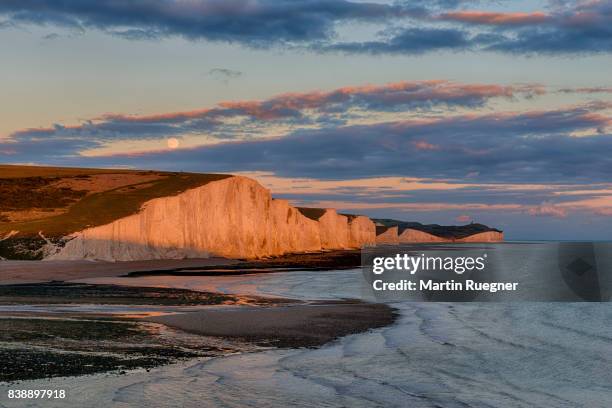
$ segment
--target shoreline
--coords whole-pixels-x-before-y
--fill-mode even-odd
[[[147,318],[146,320],[196,334],[245,341],[259,346],[285,348],[318,347],[344,336],[390,325],[397,317],[394,309],[386,305],[357,302],[325,302],[317,304],[302,304],[264,308],[254,308],[234,310],[206,310]]]
[[[37,273],[25,280],[35,283],[13,283],[23,279],[24,269],[14,268],[11,276],[16,279],[0,283],[0,357],[2,361],[0,383],[37,379],[105,373],[124,374],[131,370],[152,368],[194,358],[218,357],[238,352],[249,352],[271,348],[319,347],[341,337],[392,324],[397,316],[395,310],[387,305],[365,303],[358,301],[322,301],[306,302],[293,299],[191,290],[174,288],[81,283],[69,281],[76,278],[125,276],[127,265],[101,263],[87,273],[76,274],[83,263],[78,262],[65,271],[58,267],[45,270],[49,262],[41,262]],[[357,257],[343,253],[310,254],[238,263],[221,261],[221,265],[209,261],[202,265],[199,260],[179,265],[197,273],[203,265],[214,276],[225,275],[218,269],[229,267],[232,275],[238,272],[251,273],[276,272],[296,269],[307,270],[329,270],[351,264]],[[103,331],[99,338],[92,338],[88,333]],[[32,365],[44,367],[40,370],[31,370]],[[110,266],[111,270],[105,271],[99,265]]]
[[[0,261],[2,269],[0,285],[79,280],[95,278],[113,277],[159,275],[212,276],[289,271],[298,269],[303,270],[319,270],[346,269],[360,266],[361,258],[359,250],[340,250],[298,254],[290,254],[277,257],[252,260],[242,260],[217,257],[180,259],[181,260],[164,259],[141,261],[120,261],[116,262],[80,260],[76,261],[22,261],[6,260]]]

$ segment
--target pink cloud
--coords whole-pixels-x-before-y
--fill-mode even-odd
[[[164,113],[148,115],[137,115],[115,114],[108,114],[102,115],[94,119],[95,120],[111,121],[113,120],[129,122],[142,122],[165,121],[188,120],[205,116],[211,112],[211,109],[198,109],[198,110]]]
[[[458,211],[521,211],[525,208],[519,204],[495,204],[473,203],[465,203],[459,204],[444,202],[410,203],[396,203],[384,202],[372,203],[345,201],[324,200],[320,201],[309,201],[297,202],[298,205],[306,204],[313,207],[328,208],[337,208],[343,210],[360,210],[383,209],[391,209],[403,211],[418,212],[441,211],[455,210]]]
[[[281,94],[264,100],[241,100],[220,102],[216,107],[187,111],[145,115],[106,114],[94,119],[106,121],[146,122],[159,121],[182,121],[201,118],[217,118],[240,115],[248,116],[261,120],[272,120],[294,116],[306,110],[315,110],[324,111],[330,108],[340,108],[346,110],[355,107],[365,107],[376,110],[391,109],[395,106],[415,105],[417,107],[440,103],[440,104],[467,105],[482,104],[488,99],[497,97],[512,98],[518,96],[532,97],[546,93],[544,86],[537,84],[510,85],[482,84],[465,84],[442,80],[433,80],[429,81],[403,81],[381,85],[369,85],[344,87],[329,91],[317,91]]]
[[[532,207],[527,211],[529,215],[534,216],[546,216],[550,217],[563,218],[567,217],[567,211],[563,208],[560,207],[549,201],[541,203],[539,206]]]
[[[564,88],[559,90],[559,92],[564,93],[575,93],[584,94],[607,93],[612,93],[612,87],[582,87],[578,88]]]
[[[472,217],[464,214],[465,215],[460,215],[455,218],[456,221],[462,223],[468,223],[472,221]]]
[[[438,18],[442,20],[451,21],[463,22],[475,24],[494,25],[500,26],[507,25],[520,25],[544,23],[550,20],[551,16],[542,12],[532,12],[528,13],[522,12],[512,12],[508,13],[476,11],[461,11],[457,12],[454,12],[442,14]]]
[[[414,147],[418,150],[439,150],[440,147],[436,145],[429,143],[425,141],[414,141],[413,143]]]

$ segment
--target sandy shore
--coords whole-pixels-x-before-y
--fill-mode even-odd
[[[316,305],[300,305],[265,308],[252,308],[237,310],[208,310],[182,314],[153,317],[147,320],[201,335],[237,339],[254,343],[258,345],[282,347],[315,347],[346,335],[365,331],[372,328],[382,327],[391,324],[395,318],[394,310],[387,305],[379,304],[349,303],[331,303]]]
[[[250,297],[172,288],[134,287],[51,282],[47,283],[0,285],[0,382],[66,376],[73,376],[103,372],[123,373],[127,370],[152,367],[172,363],[185,358],[220,356],[232,352],[254,350],[256,346],[242,342],[229,342],[222,338],[203,337],[168,328],[160,324],[147,321],[140,317],[153,314],[173,313],[187,309],[220,306],[287,304],[290,300]],[[87,309],[79,309],[77,305],[86,305]]]
[[[70,376],[112,371],[119,372],[136,368],[149,368],[187,358],[254,350],[259,346],[289,348],[302,347],[317,347],[340,337],[392,324],[396,317],[395,310],[387,305],[362,303],[357,301],[305,302],[297,300],[240,293],[218,293],[214,289],[207,291],[175,288],[164,285],[143,285],[135,275],[156,275],[148,278],[166,278],[170,275],[197,276],[193,279],[214,280],[214,276],[302,270],[325,270],[354,268],[360,261],[358,250],[295,255],[255,261],[239,261],[220,258],[180,260],[159,260],[134,262],[42,261],[0,261],[0,324],[3,334],[0,339],[0,354],[4,375],[0,376],[0,382],[60,376]],[[88,284],[81,280],[129,276],[130,285]],[[102,330],[103,336],[92,336],[88,334]],[[32,367],[43,365],[45,370],[33,371]]]

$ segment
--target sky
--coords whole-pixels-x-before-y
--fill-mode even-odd
[[[504,230],[508,239],[612,240],[612,1],[410,0],[406,1],[290,0],[5,0],[0,3],[0,107],[0,159],[1,163],[173,170],[243,174],[256,178],[280,197],[297,205],[327,207],[378,217],[442,224],[481,222]]]

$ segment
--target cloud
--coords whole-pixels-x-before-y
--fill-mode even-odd
[[[612,148],[610,102],[593,102],[554,109],[495,112],[475,109],[485,107],[492,98],[532,97],[545,91],[538,85],[515,85],[463,84],[446,81],[419,81],[347,87],[326,91],[288,93],[257,101],[227,101],[205,109],[149,115],[106,114],[77,125],[56,125],[44,128],[24,129],[0,140],[0,154],[5,162],[43,161],[50,164],[96,166],[130,165],[134,167],[217,172],[256,171],[270,172],[282,177],[304,177],[333,180],[372,177],[408,177],[453,182],[521,184],[538,183],[565,183],[585,185],[609,180],[612,163],[608,153]],[[166,145],[167,138],[181,139],[181,147],[169,152]],[[532,194],[530,204],[534,206],[555,197]],[[487,198],[478,190],[461,198],[467,202],[474,197]],[[440,199],[433,192],[426,197]],[[406,196],[388,197],[403,200]]]
[[[256,178],[274,192],[276,196],[304,205],[327,206],[346,209],[373,210],[380,210],[379,214],[387,214],[391,211],[411,212],[410,218],[415,220],[421,213],[437,212],[435,219],[440,223],[440,216],[451,222],[467,223],[473,221],[473,215],[463,212],[457,215],[457,211],[467,211],[477,214],[479,219],[489,217],[498,226],[502,218],[514,214],[520,218],[531,212],[535,216],[573,214],[582,217],[611,215],[612,205],[612,185],[608,183],[579,186],[568,184],[488,184],[462,183],[424,179],[393,177],[364,178],[360,179],[325,180],[306,178],[283,178],[268,172],[249,172],[240,174]]]
[[[524,16],[521,28],[513,32],[501,35],[489,44],[482,44],[485,49],[516,54],[546,54],[550,55],[567,54],[587,54],[610,53],[612,49],[612,2],[593,0],[582,2],[557,5],[549,15],[531,15],[532,21],[528,22]]]
[[[242,76],[243,74],[241,71],[224,68],[215,68],[208,71],[208,75],[214,79],[226,83],[230,82],[228,80],[236,79]]]
[[[414,15],[411,24],[395,29],[388,28],[382,31],[377,40],[335,42],[331,41],[324,45],[314,44],[316,49],[326,52],[363,53],[376,55],[381,54],[401,54],[415,55],[438,51],[471,51],[475,52],[490,51],[514,54],[532,55],[537,54],[555,55],[578,54],[595,54],[612,52],[612,4],[608,1],[592,1],[560,6],[553,4],[551,12],[503,12],[480,10],[443,11],[437,14],[432,10],[427,10],[419,16]],[[447,23],[456,24],[449,27]]]
[[[444,9],[442,10],[450,9],[454,9],[460,6],[470,4],[479,3],[481,0],[403,0],[405,4],[409,2],[416,6],[428,7],[432,9]]]
[[[131,29],[121,29],[107,30],[108,34],[124,39],[134,41],[142,41],[146,40],[151,41],[160,39],[164,36],[160,32],[154,29],[143,29],[133,28]]]
[[[16,140],[47,138],[81,138],[89,140],[93,144],[119,140],[136,139],[150,140],[183,135],[206,134],[208,138],[220,140],[250,138],[250,131],[264,136],[266,127],[282,124],[314,126],[342,125],[355,116],[370,116],[377,112],[422,112],[434,109],[474,108],[483,107],[493,98],[503,98],[512,99],[522,97],[530,98],[545,93],[545,88],[538,84],[520,85],[465,84],[439,80],[435,81],[408,81],[379,85],[344,87],[333,90],[283,94],[264,100],[223,101],[214,107],[196,110],[149,115],[106,114],[75,126],[64,126],[60,124],[45,128],[25,129],[13,133],[10,138]]]
[[[598,133],[598,129],[605,130],[611,123],[611,118],[602,113],[593,112],[590,105],[555,110],[461,115],[439,118],[419,119],[329,128],[296,130],[279,137],[221,143],[167,152],[159,152],[91,158],[92,162],[102,164],[130,163],[137,167],[150,167],[153,163],[164,168],[176,168],[178,162],[183,170],[232,172],[237,171],[268,171],[286,177],[309,177],[319,179],[345,179],[379,176],[397,176],[459,181],[464,180],[467,173],[472,174],[471,181],[485,183],[568,183],[585,184],[607,181],[612,170],[612,160],[608,153],[612,148],[612,134]],[[435,149],[421,149],[418,144],[423,141],[439,148]],[[589,134],[581,137],[572,136],[574,131]]]
[[[436,106],[455,107],[481,107],[492,98],[501,97],[510,98],[522,96],[531,97],[545,93],[545,89],[540,85],[525,85],[507,86],[480,84],[463,84],[446,81],[417,81],[410,82],[404,81],[380,86],[372,85],[339,88],[330,92],[289,93],[280,95],[265,101],[245,101],[220,103],[220,106],[256,116],[261,117],[279,116],[283,113],[293,115],[300,111],[307,109],[315,109],[321,112],[340,112],[355,108],[366,109],[372,111],[395,111],[409,109],[430,109]]]
[[[455,218],[456,221],[460,223],[468,223],[472,221],[472,217],[464,214],[465,215],[460,215]]]
[[[528,210],[528,214],[532,216],[540,216],[560,218],[566,218],[568,214],[566,210],[558,206],[551,202],[542,202],[539,206],[533,207]]]
[[[414,146],[417,150],[436,150],[440,149],[440,146],[429,143],[425,141],[420,140],[416,140],[412,142]]]
[[[85,29],[96,29],[133,38],[181,36],[191,40],[201,40],[235,42],[255,46],[259,46],[326,39],[330,36],[337,21],[378,21],[404,15],[408,8],[396,5],[338,0],[198,0],[189,1],[169,0],[146,0],[123,2],[111,0],[97,0],[93,2],[84,2],[80,0],[7,0],[0,3],[0,12],[16,23],[47,24]]]
[[[572,94],[572,93],[581,94],[587,94],[608,93],[612,93],[612,87],[580,87],[578,88],[564,88],[559,90],[558,92]]]
[[[502,13],[498,12],[472,11],[456,11],[458,12],[443,13],[437,17],[439,20],[477,24],[499,26],[511,26],[530,25],[542,23],[549,21],[552,17],[542,12],[533,12],[529,13],[519,12]]]
[[[191,40],[221,41],[257,48],[274,47],[308,49],[320,52],[415,55],[441,51],[491,51],[523,55],[542,54],[555,55],[608,53],[612,51],[612,6],[609,1],[553,2],[547,11],[509,12],[463,9],[470,3],[486,5],[490,2],[466,2],[457,0],[398,2],[388,3],[340,0],[144,0],[125,2],[106,0],[87,2],[76,0],[8,0],[0,2],[0,15],[6,19],[2,25],[13,26],[22,24],[52,25],[73,30],[99,30],[118,37],[131,40],[155,40],[178,36]],[[343,38],[339,35],[339,28],[353,22],[373,24],[381,28],[379,35],[362,41]]]
[[[383,54],[421,54],[436,51],[441,51],[448,50],[455,51],[469,49],[471,45],[468,35],[465,31],[457,29],[427,28],[408,28],[386,32],[383,39],[375,41],[353,42],[344,42],[331,44],[322,47],[317,45],[317,49],[327,52],[364,53],[376,55]]]
[[[52,41],[50,40],[55,40],[61,37],[59,34],[55,33],[49,33],[51,34],[44,35],[42,38],[43,40],[47,40]]]
[[[612,52],[612,2],[595,0],[562,7],[553,7],[552,12],[495,12],[479,10],[467,10],[437,13],[424,13],[420,21],[429,23],[430,26],[411,26],[403,29],[383,31],[380,41],[348,42],[327,45],[323,50],[376,54],[420,54],[428,52],[444,50],[457,51],[491,51],[504,53],[528,55],[540,54],[553,55],[580,54],[596,54]],[[432,27],[431,24],[458,23],[456,27]]]

